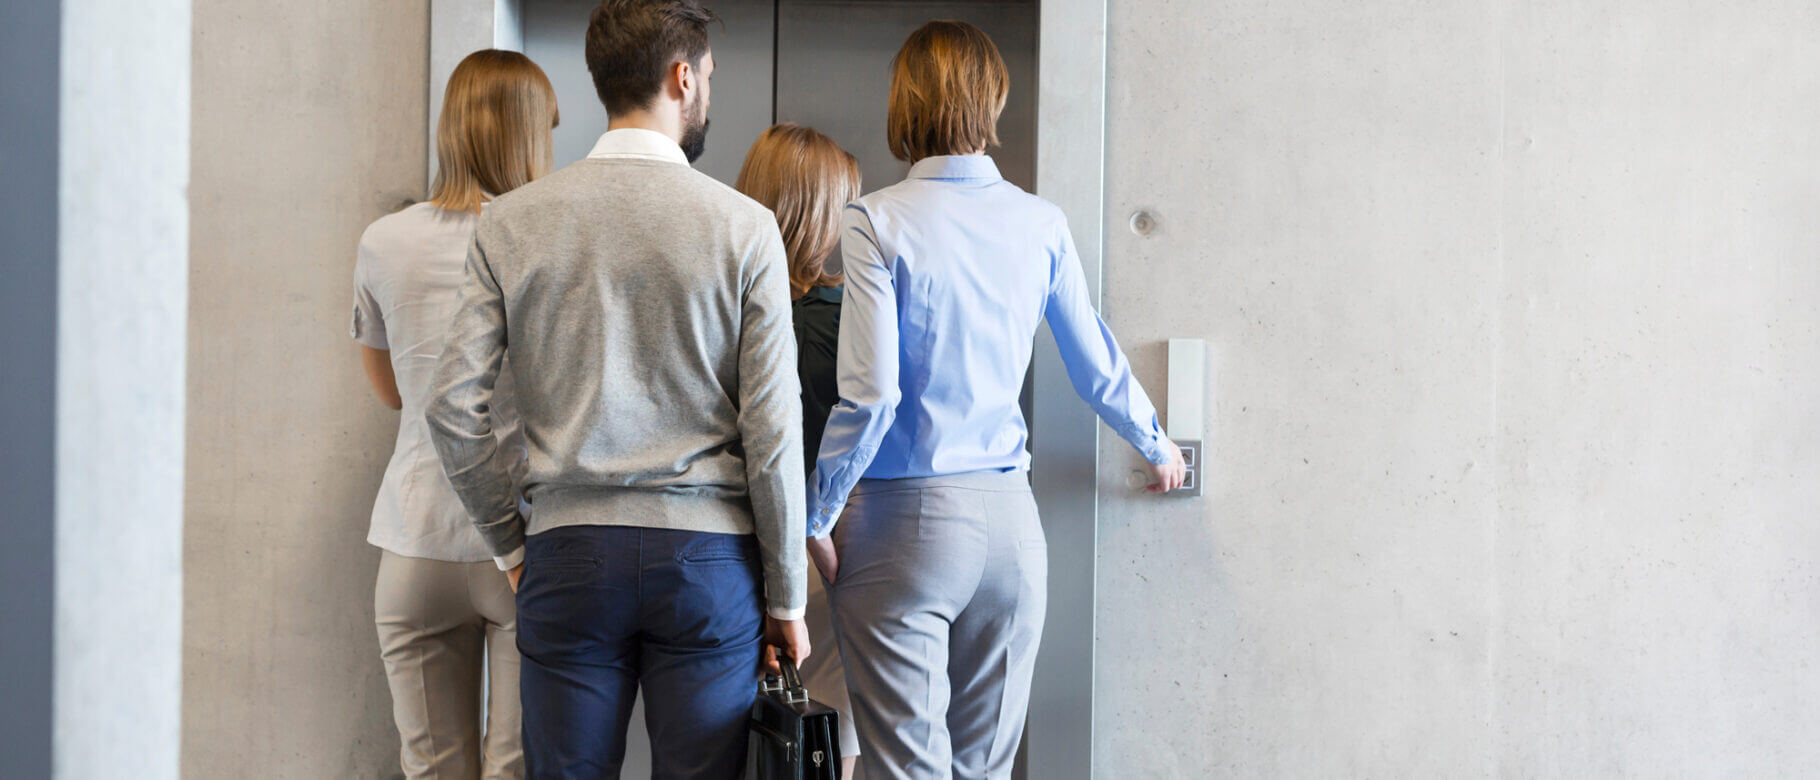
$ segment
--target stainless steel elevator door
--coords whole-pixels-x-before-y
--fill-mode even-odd
[[[931,19],[961,19],[975,24],[992,36],[1007,64],[1012,86],[999,127],[1001,146],[990,152],[1008,180],[1031,191],[1035,184],[1037,4],[1034,0],[988,0],[929,2],[911,0],[717,0],[709,5],[722,19],[710,38],[715,58],[707,151],[695,167],[731,185],[750,144],[774,119],[809,125],[833,137],[860,160],[866,191],[899,181],[909,166],[891,157],[884,134],[890,62],[911,30]],[[522,11],[524,51],[548,73],[557,94],[562,121],[554,133],[556,166],[561,167],[584,157],[607,125],[607,117],[596,96],[583,56],[586,25],[597,0],[527,0]]]
[[[733,184],[750,143],[772,122],[773,42],[775,0],[711,0],[705,4],[723,19],[709,30],[715,65],[710,93],[710,130],[705,154],[694,167],[728,184]],[[561,122],[554,132],[555,164],[559,168],[584,157],[607,127],[608,118],[597,97],[584,58],[584,44],[589,16],[600,0],[525,0],[523,11],[524,53],[544,69],[557,93]]]

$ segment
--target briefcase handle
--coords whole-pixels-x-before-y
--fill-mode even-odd
[[[806,699],[806,689],[801,680],[799,670],[794,660],[790,657],[779,654],[778,658],[786,689],[792,691],[803,691]]]
[[[761,691],[781,694],[787,703],[804,703],[809,701],[809,695],[801,680],[799,671],[794,660],[780,653],[777,657],[782,673],[782,679],[768,675],[761,683]]]

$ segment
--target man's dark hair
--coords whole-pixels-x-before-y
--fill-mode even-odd
[[[695,0],[604,0],[591,14],[585,45],[585,58],[600,100],[611,116],[650,106],[671,66],[681,60],[698,69],[708,48],[707,24],[719,18]]]

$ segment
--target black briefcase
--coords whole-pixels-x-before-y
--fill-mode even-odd
[[[752,709],[749,740],[754,779],[759,780],[838,780],[841,776],[841,757],[839,752],[838,715],[835,710],[810,699],[793,661],[780,657],[783,678],[768,675],[759,684],[759,692]]]

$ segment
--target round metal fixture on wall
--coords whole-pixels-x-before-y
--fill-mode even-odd
[[[1155,228],[1157,224],[1157,218],[1147,210],[1140,210],[1133,213],[1129,219],[1129,226],[1133,233],[1140,236],[1148,236]]]

